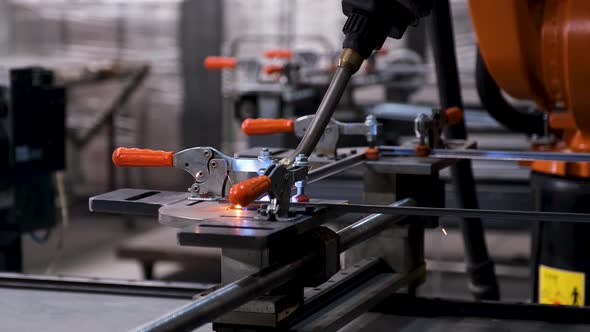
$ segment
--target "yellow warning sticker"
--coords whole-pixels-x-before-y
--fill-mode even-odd
[[[580,272],[571,271],[540,265],[539,268],[539,303],[543,304],[562,305],[584,306],[585,300],[584,296],[585,292],[585,274]]]

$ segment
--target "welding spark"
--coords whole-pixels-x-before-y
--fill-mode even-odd
[[[444,227],[442,228],[441,229],[443,234],[446,236],[448,235],[447,231]]]

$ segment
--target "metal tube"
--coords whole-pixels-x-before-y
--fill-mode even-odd
[[[340,239],[340,250],[343,252],[360,243],[376,235],[387,228],[404,220],[408,216],[395,216],[383,214],[372,214],[344,228],[337,233]],[[392,206],[412,206],[416,204],[415,201],[410,198],[406,198],[389,205]]]
[[[312,262],[316,255],[311,255],[305,256],[292,262],[274,269],[267,269],[236,281],[210,293],[198,300],[192,302],[136,329],[135,331],[148,331],[152,332],[171,331],[189,331],[209,322],[223,314],[234,309],[256,297],[280,285],[294,277],[302,269],[308,264]]]
[[[315,148],[331,118],[340,100],[353,73],[350,69],[342,67],[338,67],[325,95],[313,119],[313,120],[301,141],[289,159],[291,164],[299,154],[303,154],[309,156]]]

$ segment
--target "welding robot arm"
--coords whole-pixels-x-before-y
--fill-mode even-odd
[[[346,36],[343,45],[344,49],[350,48],[358,52],[364,59],[368,58],[373,51],[381,48],[387,37],[398,39],[401,38],[409,26],[416,25],[421,18],[429,15],[433,7],[433,0],[342,0],[342,8],[343,12],[348,18],[343,30]]]

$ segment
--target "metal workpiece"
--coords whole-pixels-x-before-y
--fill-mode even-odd
[[[288,164],[292,163],[297,155],[302,154],[308,156],[312,153],[322,136],[345,90],[348,83],[354,72],[349,69],[338,67],[323,99],[315,115],[313,120],[306,133],[293,154],[288,158]]]
[[[406,216],[394,216],[382,214],[372,214],[354,223],[339,231],[338,234],[340,238],[340,247],[341,251],[345,251],[359,243],[360,243],[378,234],[385,229],[406,220]],[[416,203],[410,197],[396,202],[390,205],[395,207],[400,206],[414,206]]]

